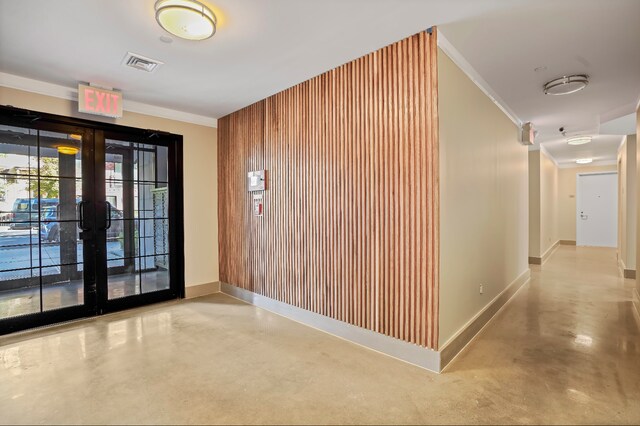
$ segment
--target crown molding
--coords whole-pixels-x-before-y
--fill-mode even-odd
[[[558,169],[560,167],[559,164],[555,158],[549,152],[544,145],[540,144],[540,151],[544,153],[554,164]]]
[[[627,136],[627,135],[622,136],[622,137],[617,149],[617,153],[620,154],[621,149],[622,149],[626,142]]]
[[[513,123],[517,125],[520,131],[523,123],[514,112],[498,95],[480,75],[462,55],[446,38],[440,30],[438,32],[438,45],[442,50],[467,76],[486,96],[490,98],[493,102]]]
[[[538,143],[533,145],[528,146],[528,151],[539,151],[543,153],[554,163],[557,168],[561,168],[561,167],[558,162],[555,158],[547,149],[542,143]]]
[[[77,89],[33,79],[31,79],[6,73],[0,72],[0,86],[58,98],[68,100],[77,101]],[[168,108],[162,107],[125,99],[123,103],[123,110],[136,113],[173,120],[210,127],[217,128],[217,119]]]

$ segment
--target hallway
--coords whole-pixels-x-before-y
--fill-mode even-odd
[[[532,268],[532,279],[441,375],[409,365],[219,294],[128,311],[0,339],[0,423],[332,423],[637,423],[640,419],[640,332],[630,299],[635,281],[619,278],[614,249],[561,246],[544,266]]]

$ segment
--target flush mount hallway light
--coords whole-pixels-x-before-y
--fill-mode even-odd
[[[589,143],[592,141],[592,137],[588,136],[576,136],[572,137],[568,137],[567,142],[569,145],[581,145]]]
[[[175,36],[189,40],[203,40],[212,37],[216,31],[217,19],[214,13],[207,7],[203,4],[195,0],[157,0],[155,4],[156,19],[160,26],[167,31]]]
[[[574,93],[583,89],[589,84],[589,76],[582,74],[575,74],[577,75],[564,76],[547,82],[544,86],[544,93],[551,95],[564,95]]]
[[[585,158],[581,159],[577,159],[576,162],[578,164],[587,164],[592,163],[593,159],[589,158]]]

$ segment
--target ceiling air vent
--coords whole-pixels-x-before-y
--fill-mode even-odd
[[[153,72],[163,64],[163,62],[159,61],[133,53],[127,52],[122,62],[124,65],[140,70],[148,72]]]

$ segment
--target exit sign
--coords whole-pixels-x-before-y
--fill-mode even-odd
[[[115,91],[103,89],[88,85],[78,84],[78,96],[79,112],[117,118],[122,117],[122,93]]]

